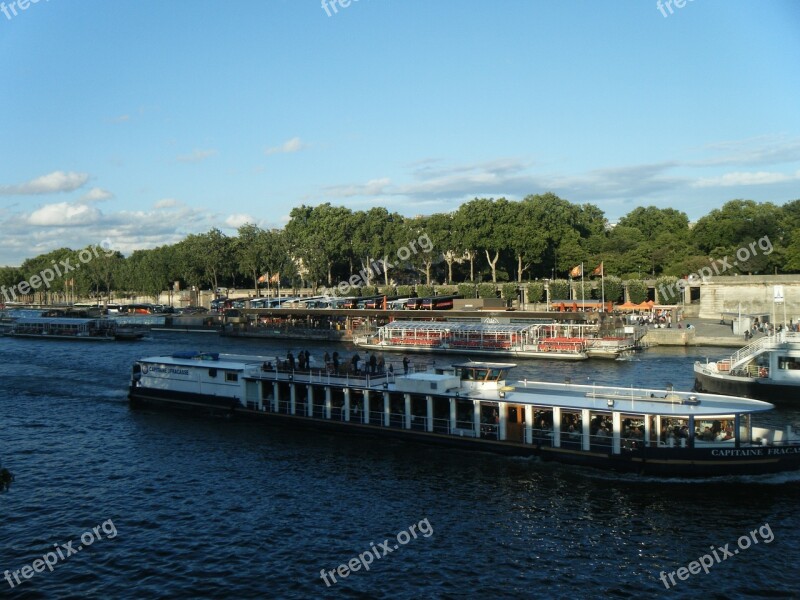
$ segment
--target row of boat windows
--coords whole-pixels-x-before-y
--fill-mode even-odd
[[[688,418],[661,417],[659,431],[657,416],[630,415],[622,414],[621,419],[621,438],[625,448],[634,448],[641,445],[679,445],[681,439],[688,439]],[[355,389],[351,391],[350,404],[351,418],[366,423],[382,424],[385,413],[383,392],[373,391],[370,396],[370,411],[364,415],[364,391]],[[717,419],[695,420],[695,439],[705,441],[722,441],[733,440],[733,416]],[[603,411],[590,411],[590,441],[592,446],[610,446],[613,438],[612,413]],[[582,412],[562,409],[561,414],[561,443],[579,445],[583,437]],[[499,423],[499,403],[481,400],[479,412],[480,430],[482,437],[497,437]],[[523,442],[526,427],[524,406],[507,405],[506,440]],[[552,441],[553,429],[553,409],[534,407],[532,433],[537,441]],[[432,414],[434,431],[451,430],[449,397],[433,397]],[[459,432],[475,430],[474,406],[471,400],[456,399],[456,428]],[[423,428],[428,417],[426,396],[411,393],[411,429]],[[389,398],[390,426],[402,426],[406,410],[404,393],[391,392]],[[345,402],[343,389],[333,387],[331,391],[331,418],[338,420],[344,419]],[[313,416],[325,419],[325,388],[312,385]],[[308,387],[303,384],[295,384],[296,414],[305,414],[308,400]],[[290,385],[282,381],[279,385],[280,412],[289,412]],[[273,385],[262,385],[262,397],[270,411],[274,392]],[[650,418],[650,439],[646,438],[645,418]],[[746,415],[741,425],[746,425]]]

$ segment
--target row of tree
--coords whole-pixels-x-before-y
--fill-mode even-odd
[[[480,198],[462,204],[456,211],[409,218],[377,206],[364,212],[327,204],[294,208],[284,229],[266,230],[250,223],[239,228],[236,236],[227,236],[217,229],[189,236],[177,244],[136,251],[126,257],[118,253],[103,253],[50,284],[49,291],[65,293],[73,289],[77,295],[123,293],[156,296],[179,280],[183,287],[257,287],[266,277],[293,286],[334,286],[360,273],[364,284],[427,283],[530,281],[563,278],[577,265],[584,264],[588,272],[602,262],[606,273],[629,279],[685,276],[726,258],[725,273],[800,273],[800,199],[781,206],[734,199],[691,225],[686,214],[672,208],[637,207],[611,227],[597,205],[572,203],[550,193],[529,196],[520,201]],[[68,259],[77,264],[79,251],[63,248],[26,260],[21,266],[0,268],[0,284],[10,288]],[[737,250],[750,247],[746,260],[736,260]]]

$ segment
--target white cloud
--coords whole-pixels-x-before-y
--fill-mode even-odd
[[[100,202],[111,199],[115,196],[110,192],[101,188],[96,187],[91,189],[85,194],[80,198],[80,201],[89,203],[94,202]]]
[[[790,174],[774,172],[760,171],[758,172],[735,172],[727,173],[721,176],[699,179],[691,185],[698,188],[766,185],[800,180],[800,171]]]
[[[297,136],[286,141],[282,144],[278,146],[266,148],[265,150],[265,154],[269,155],[285,153],[292,153],[297,152],[307,147],[307,145]]]
[[[190,162],[188,163],[200,162],[216,155],[217,151],[213,149],[203,150],[199,149],[195,149],[192,153],[185,155],[180,155],[176,157],[176,160],[180,162]]]
[[[183,203],[179,202],[181,201],[171,198],[164,198],[154,203],[154,209],[170,208],[175,207]]]
[[[225,220],[225,225],[233,229],[237,229],[243,225],[250,223],[256,223],[257,221],[252,216],[245,214],[233,214],[228,216]]]
[[[27,220],[30,225],[46,227],[56,226],[61,227],[81,226],[96,222],[101,215],[100,211],[86,204],[74,204],[66,202],[51,204],[45,205],[37,209],[28,216]]]
[[[84,173],[56,171],[21,184],[0,186],[0,195],[34,195],[73,191],[85,185],[89,179],[89,175]]]

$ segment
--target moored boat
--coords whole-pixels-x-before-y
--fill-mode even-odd
[[[513,455],[531,456],[566,463],[661,476],[702,476],[758,474],[800,469],[800,437],[792,427],[779,430],[755,427],[752,417],[772,409],[772,404],[751,399],[686,392],[522,381],[508,383],[507,376],[514,364],[474,362],[396,377],[388,373],[370,376],[335,375],[322,371],[282,371],[274,358],[204,353],[178,353],[144,358],[134,363],[129,396],[132,405],[161,405],[323,430],[414,439],[426,442]]]
[[[696,362],[694,368],[696,390],[711,393],[728,394],[770,401],[779,404],[800,404],[800,333],[784,330],[773,334],[759,338],[725,359],[706,363]]]
[[[49,317],[18,318],[12,322],[4,334],[11,337],[49,339],[89,341],[135,340],[142,338],[145,332],[131,328],[119,327],[115,321],[108,319]]]
[[[553,325],[450,322],[432,321],[394,321],[379,328],[376,333],[354,339],[355,344],[366,349],[383,351],[450,353],[529,358],[544,358],[566,360],[584,360],[588,358],[585,339],[576,336],[559,335]]]

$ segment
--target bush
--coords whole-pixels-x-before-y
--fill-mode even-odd
[[[434,296],[435,291],[434,286],[420,284],[416,286],[418,298],[425,298]]]
[[[677,277],[669,276],[659,277],[655,284],[658,302],[664,304],[675,304],[680,303],[682,296],[682,288],[676,285],[679,280]]]
[[[613,276],[606,276],[603,283],[600,284],[604,286],[604,294],[606,302],[610,301],[616,303],[622,301],[623,289],[622,281],[619,277]]]
[[[458,294],[458,289],[456,286],[452,286],[442,285],[443,286],[438,286],[436,290],[438,295],[443,295],[445,296]]]
[[[591,300],[593,291],[591,282],[587,281],[582,282],[579,280],[573,282],[573,286],[574,292],[573,300]]]
[[[393,286],[388,286],[380,288],[379,294],[387,296],[392,296],[397,295],[397,289]]]
[[[404,298],[412,296],[412,287],[407,285],[401,285],[397,287],[397,295]]]
[[[647,285],[645,281],[641,280],[629,280],[624,284],[626,284],[630,301],[636,304],[639,304],[643,302],[647,299]]]
[[[565,300],[569,299],[569,283],[567,280],[557,279],[549,282],[550,298],[550,302]]]
[[[378,290],[377,286],[363,286],[361,289],[361,296],[368,297],[375,296],[378,294]]]
[[[457,285],[457,293],[464,298],[476,298],[476,285],[471,283],[462,283]]]
[[[478,285],[478,296],[481,298],[497,298],[497,290],[495,284],[491,283],[483,283]]]
[[[514,300],[518,298],[518,285],[515,283],[506,283],[501,286],[501,297],[506,300]]]
[[[527,289],[527,302],[532,303],[538,303],[542,301],[544,297],[544,284],[541,282],[533,282],[528,284]]]

